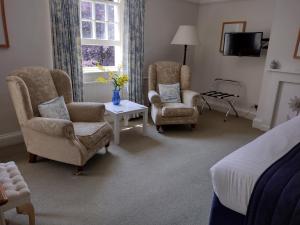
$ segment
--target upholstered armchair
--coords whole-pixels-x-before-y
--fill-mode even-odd
[[[104,147],[108,148],[112,135],[112,129],[108,123],[104,121],[105,105],[100,103],[73,102],[71,81],[68,75],[64,72],[60,70],[50,70],[38,67],[26,67],[12,73],[6,78],[10,93],[26,146],[29,153],[29,162],[35,162],[38,156],[78,166],[78,170],[81,171],[86,162],[100,149]],[[50,100],[59,96],[63,96],[70,116],[70,120],[61,119],[45,118],[40,116],[38,109],[39,104]]]
[[[196,125],[198,120],[198,111],[197,106],[200,99],[200,94],[190,90],[191,80],[191,76],[189,67],[175,62],[157,62],[149,66],[149,72],[148,70],[149,78],[149,88],[148,97],[151,104],[151,115],[152,119],[156,126],[159,132],[162,125],[173,124],[190,124],[193,129]],[[180,84],[181,97],[182,103],[163,103],[159,94],[158,85],[161,84],[174,84],[176,83]]]

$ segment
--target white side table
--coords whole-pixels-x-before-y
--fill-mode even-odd
[[[115,144],[119,144],[120,140],[120,120],[123,116],[124,118],[125,124],[127,127],[128,123],[129,116],[138,113],[143,113],[143,135],[146,135],[147,131],[146,132],[147,127],[148,117],[148,107],[132,102],[128,100],[121,100],[120,105],[115,105],[114,106],[112,102],[105,103],[105,107],[107,112],[111,115],[114,121],[114,140]]]

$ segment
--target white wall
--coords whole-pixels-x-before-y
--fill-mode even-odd
[[[251,1],[229,2],[225,3],[209,4],[201,5],[199,9],[198,24],[200,44],[195,52],[194,65],[193,88],[198,91],[202,92],[208,89],[214,78],[218,77],[236,80],[242,82],[245,92],[241,97],[239,104],[240,111],[246,115],[248,115],[251,106],[258,103],[266,57],[263,51],[263,56],[258,58],[254,57],[246,57],[224,56],[219,52],[219,46],[222,23],[226,21],[247,21],[246,32],[253,32],[260,31],[264,32],[264,37],[269,37],[272,23],[273,14],[274,0],[253,0]]]
[[[145,25],[145,72],[144,76],[147,76],[147,69],[150,64],[156,61],[165,60],[170,60],[177,61],[182,63],[183,59],[183,53],[184,49],[183,46],[173,45],[170,44],[172,39],[176,32],[179,25],[196,25],[197,22],[198,6],[197,4],[187,2],[180,0],[146,0]],[[192,61],[191,57],[187,59],[187,63],[191,65]],[[189,53],[190,57],[193,47],[191,47]]]
[[[298,32],[300,28],[300,15],[299,11],[300,7],[300,0],[276,0],[276,5],[274,13],[274,19],[272,27],[271,38],[267,57],[267,61],[261,89],[261,93],[259,101],[259,105],[257,115],[254,121],[254,126],[261,129],[266,130],[277,124],[273,121],[277,104],[279,99],[277,98],[279,89],[278,88],[282,82],[296,83],[300,83],[300,60],[293,58]],[[274,59],[279,60],[282,67],[279,71],[269,71],[269,64]],[[288,102],[284,103],[288,108]],[[295,92],[295,96],[299,93]]]
[[[38,65],[48,67],[52,67],[52,57],[49,13],[48,0],[10,0],[5,2],[5,8],[10,44],[10,48],[6,49],[0,49],[0,136],[3,134],[19,130],[19,128],[9,94],[8,93],[5,77],[13,70],[23,66]]]
[[[276,5],[275,9],[271,35],[272,37],[270,41],[270,48],[268,52],[267,58],[267,62],[266,66],[268,69],[270,62],[274,59],[279,60],[282,66],[281,71],[296,72],[300,73],[300,59],[294,59],[293,57],[299,30],[300,28],[300,11],[299,13],[300,5],[300,0],[286,0],[282,1],[280,0],[276,0]]]

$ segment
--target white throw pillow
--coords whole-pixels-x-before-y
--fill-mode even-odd
[[[178,83],[174,83],[176,84],[158,84],[160,97],[161,97],[161,101],[164,103],[181,103],[180,90],[180,84]]]
[[[69,112],[68,111],[63,96],[60,96],[46,102],[42,103],[38,105],[38,109],[42,117],[51,118],[61,119],[70,120]]]

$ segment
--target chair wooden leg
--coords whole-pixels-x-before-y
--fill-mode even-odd
[[[83,171],[84,167],[82,166],[77,166],[76,172],[73,174],[77,176],[80,175]]]
[[[156,129],[158,133],[161,133],[161,128],[163,128],[159,125],[156,125]]]
[[[29,154],[29,163],[35,163],[37,160],[37,155],[30,153]]]
[[[105,146],[105,153],[108,153],[109,152],[108,147],[110,146],[110,142],[108,142]]]
[[[4,217],[4,214],[0,208],[0,225],[6,225],[6,221]]]
[[[18,214],[23,214],[28,215],[29,219],[29,225],[35,225],[35,211],[33,206],[32,203],[27,203],[23,205],[17,207],[16,210]]]

